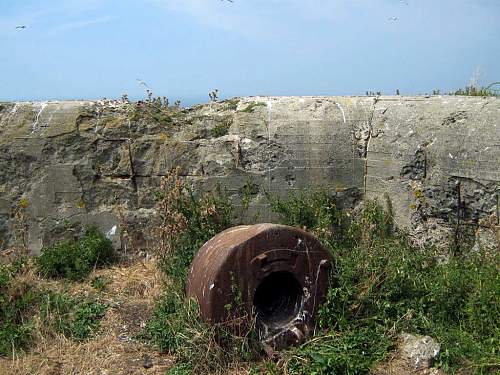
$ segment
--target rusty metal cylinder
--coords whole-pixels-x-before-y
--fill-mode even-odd
[[[246,226],[237,226],[221,232],[205,243],[194,258],[188,277],[187,286],[187,295],[198,300],[201,314],[206,321],[215,323],[240,322],[236,324],[228,324],[236,334],[245,335],[251,327],[255,326],[260,339],[275,349],[280,349],[303,341],[313,329],[314,316],[326,295],[328,284],[328,271],[331,261],[329,253],[313,235],[299,228],[273,224],[257,224]]]

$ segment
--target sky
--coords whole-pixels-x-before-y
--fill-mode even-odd
[[[254,95],[363,95],[368,91],[394,94],[398,88],[401,94],[425,94],[437,89],[445,92],[466,86],[473,76],[483,85],[500,80],[500,0],[232,0],[63,0],[0,0],[0,101],[120,98],[125,92],[132,100],[145,97],[145,88],[137,79],[144,81],[156,95],[180,100],[186,105],[208,101],[208,93],[217,87],[221,98]]]

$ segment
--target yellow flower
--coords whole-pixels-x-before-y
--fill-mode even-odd
[[[24,209],[28,207],[29,205],[29,200],[26,198],[21,198],[19,201],[19,207]]]

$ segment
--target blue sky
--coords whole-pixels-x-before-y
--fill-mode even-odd
[[[216,0],[0,0],[0,100],[22,100],[119,98],[124,92],[136,99],[144,96],[144,89],[135,79],[142,79],[159,95],[181,100],[187,104],[208,100],[207,92],[218,87],[222,97],[253,95],[363,95],[367,90],[393,94],[397,88],[404,94],[428,93],[435,89],[446,91],[465,86],[476,70],[481,84],[500,80],[500,0],[235,0],[231,2]],[[27,25],[26,29],[15,29],[19,25]]]

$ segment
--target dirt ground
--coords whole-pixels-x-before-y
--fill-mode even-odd
[[[62,336],[43,337],[40,325],[35,336],[35,345],[26,353],[19,353],[10,358],[0,358],[0,374],[14,374],[18,375],[31,374],[50,375],[83,374],[95,375],[128,374],[164,374],[167,368],[172,365],[173,359],[146,346],[134,338],[144,325],[152,311],[155,299],[161,291],[161,276],[157,270],[154,259],[130,261],[108,269],[96,270],[82,283],[71,284],[69,294],[82,295],[98,295],[99,299],[109,305],[98,334],[87,342],[77,343]],[[29,272],[21,278],[54,290],[63,290],[64,283],[39,279],[33,272]],[[108,281],[103,291],[98,292],[89,284],[96,276],[102,276]]]
[[[441,370],[436,368],[424,369],[418,370],[412,367],[411,363],[402,357],[399,352],[394,352],[386,362],[381,364],[375,368],[372,372],[373,375],[446,375]]]
[[[99,331],[92,339],[82,343],[78,343],[59,335],[44,336],[41,322],[37,322],[38,326],[35,336],[35,345],[25,353],[18,353],[10,358],[0,357],[0,375],[7,375],[137,375],[141,374],[162,375],[175,363],[171,356],[161,354],[134,338],[144,326],[153,309],[155,299],[160,295],[162,288],[162,277],[153,258],[131,260],[107,269],[95,270],[83,283],[71,283],[68,292],[73,295],[97,296],[100,301],[109,305]],[[373,372],[374,375],[440,375],[445,374],[438,369],[415,370],[395,352],[387,362],[376,367]],[[64,282],[40,279],[33,270],[28,270],[18,280],[19,284],[26,283],[37,285],[42,288],[61,292],[68,286]],[[91,286],[91,282],[96,276],[101,276],[107,281],[104,289],[99,292]],[[227,370],[227,375],[239,375],[248,374],[249,368],[242,366]]]

